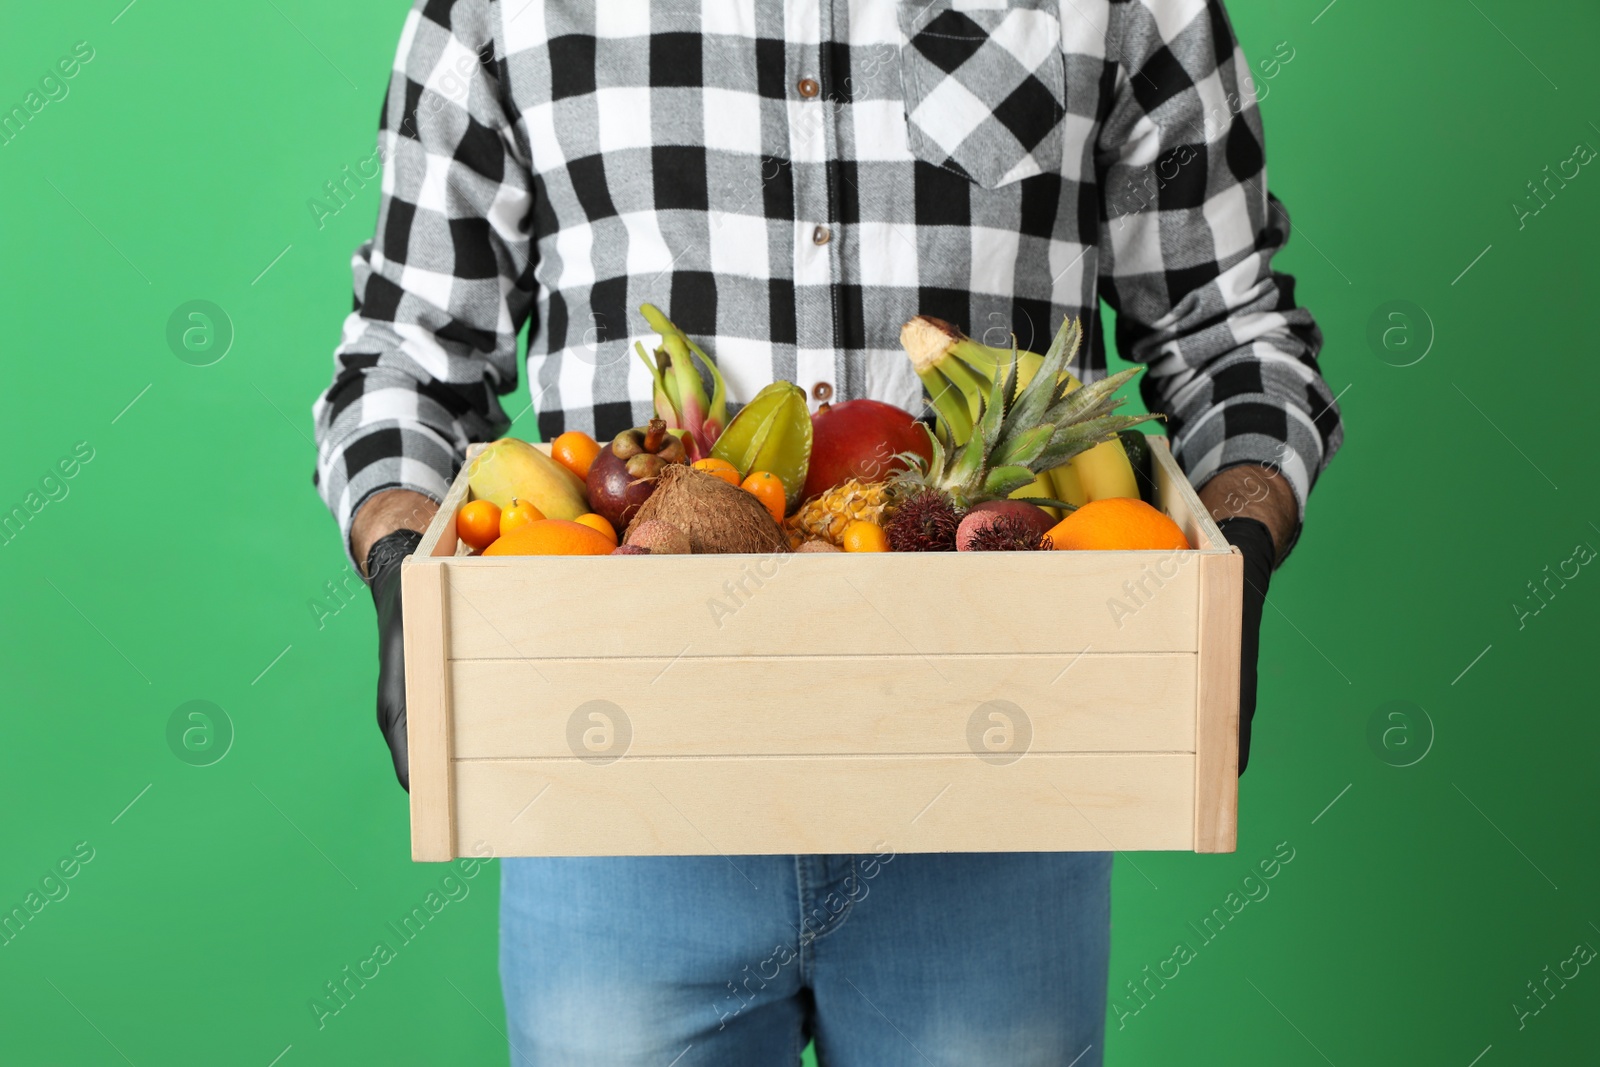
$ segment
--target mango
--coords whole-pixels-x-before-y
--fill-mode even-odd
[[[468,470],[468,482],[474,497],[489,500],[503,509],[510,506],[514,498],[530,503],[548,519],[573,520],[589,511],[583,482],[564,467],[526,442],[515,438],[503,438],[487,446],[471,463]]]

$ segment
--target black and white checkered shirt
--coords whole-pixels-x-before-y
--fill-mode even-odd
[[[347,534],[353,511],[373,492],[398,486],[441,498],[469,443],[503,434],[510,422],[498,399],[517,384],[517,335],[526,322],[533,400],[543,436],[577,427],[604,439],[649,417],[652,381],[628,342],[649,335],[636,307],[653,301],[715,356],[737,401],[778,377],[803,384],[815,402],[867,396],[922,411],[921,387],[897,341],[901,324],[919,312],[948,319],[986,342],[1043,349],[1064,315],[1088,318],[1081,377],[1104,375],[1098,299],[1116,309],[1119,351],[1149,365],[1142,386],[1149,408],[1168,413],[1177,456],[1198,485],[1224,467],[1251,462],[1281,468],[1301,502],[1342,437],[1339,414],[1315,363],[1321,335],[1270,258],[1288,239],[1288,217],[1266,190],[1262,132],[1250,72],[1218,0],[419,0],[404,26],[378,141],[384,176],[376,236],[354,255],[356,311],[346,320],[333,383],[316,405],[319,488]]]

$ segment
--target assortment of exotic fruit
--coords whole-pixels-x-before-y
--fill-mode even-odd
[[[1136,425],[1158,416],[1118,415],[1116,392],[1139,372],[1137,367],[1085,385],[1067,371],[1081,343],[1080,323],[1066,320],[1044,354],[981,345],[942,320],[921,315],[904,324],[900,340],[926,390],[932,425],[897,407],[865,398],[808,411],[805,390],[785,380],[764,387],[729,419],[726,385],[711,356],[651,304],[641,314],[662,340],[653,352],[634,346],[652,375],[654,418],[603,443],[578,430],[560,434],[546,452],[514,437],[493,442],[477,455],[468,470],[470,497],[455,516],[459,541],[481,555],[644,555],[697,553],[986,551],[1189,549],[1182,529],[1154,505],[1150,447]]]

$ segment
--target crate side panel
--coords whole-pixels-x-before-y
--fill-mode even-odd
[[[1031,752],[1194,751],[1197,662],[1193,653],[922,657],[895,656],[589,660],[460,660],[452,663],[453,750],[458,758],[561,757],[622,748],[634,756],[964,753],[977,749]]]
[[[456,775],[459,841],[488,843],[495,855],[647,855],[990,851],[1186,850],[1192,847],[1194,771],[1193,757],[1174,755],[1028,756],[1006,767],[966,757],[621,760],[601,767],[581,761],[458,761]]]
[[[771,655],[907,655],[1195,651],[1199,552],[1051,552],[1045,553],[787,554],[780,556],[522,557],[451,560],[451,658],[685,657]]]
[[[1184,472],[1172,455],[1166,437],[1151,437],[1153,477],[1161,507],[1180,526],[1189,542],[1195,549],[1226,549],[1227,543]]]

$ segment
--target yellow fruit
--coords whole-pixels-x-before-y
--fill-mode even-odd
[[[1050,472],[1046,471],[1038,474],[1033,482],[1011,493],[1009,498],[1016,499],[1037,498],[1066,499],[1057,495]],[[1043,505],[1037,505],[1052,518],[1059,521],[1061,514],[1060,508]]]
[[[468,481],[475,498],[488,499],[503,509],[509,506],[514,498],[529,502],[548,519],[572,520],[589,511],[584,484],[570,471],[526,442],[512,438],[504,438],[489,445],[470,463]]]
[[[1073,457],[1070,464],[1077,473],[1088,501],[1096,501],[1111,498],[1139,499],[1140,495],[1136,478],[1132,466],[1120,441],[1113,438]]]
[[[1053,497],[1076,507],[1081,506],[1089,501],[1085,493],[1077,470],[1072,461],[1068,462],[1052,469],[1048,472],[1054,490]]]
[[[882,527],[875,523],[862,520],[857,520],[849,523],[845,528],[842,539],[845,552],[885,552],[890,550],[886,533]]]

